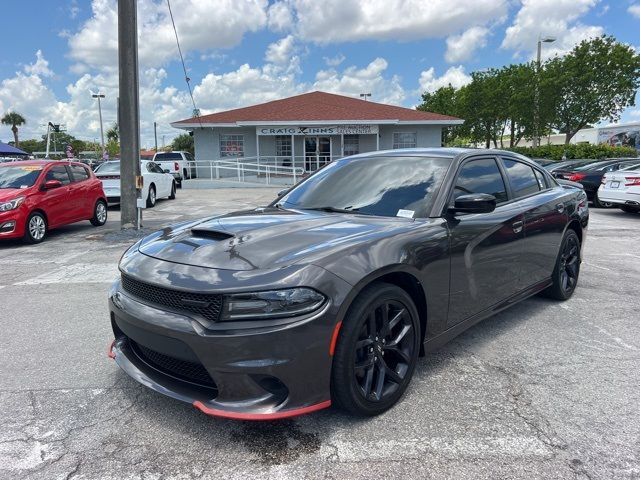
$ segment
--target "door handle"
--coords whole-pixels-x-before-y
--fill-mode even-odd
[[[565,207],[563,203],[559,203],[556,205],[556,209],[559,213],[563,213],[565,209]]]
[[[517,221],[513,223],[512,226],[514,233],[519,233],[522,231],[523,227],[523,221]]]

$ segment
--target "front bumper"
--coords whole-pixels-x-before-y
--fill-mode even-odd
[[[123,370],[137,381],[160,393],[191,404],[205,413],[216,416],[250,420],[267,420],[299,415],[330,406],[331,346],[337,321],[336,316],[337,307],[330,301],[317,312],[284,325],[271,325],[266,321],[264,327],[229,330],[212,330],[195,318],[158,307],[144,304],[123,290],[119,281],[114,284],[109,295],[109,308],[115,340],[110,349],[110,355]],[[185,368],[190,371],[189,376],[181,375]],[[199,371],[196,379],[192,373]],[[203,375],[210,379],[203,381]]]
[[[22,211],[22,204],[19,208],[5,212],[0,212],[0,239],[5,239],[20,238],[24,235],[24,231],[26,219],[26,214]]]

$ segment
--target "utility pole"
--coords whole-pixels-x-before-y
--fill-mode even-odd
[[[138,65],[137,22],[137,0],[118,0],[118,45],[119,67],[119,105],[121,153],[120,165],[121,169],[121,229],[140,228],[141,220],[141,213],[138,208],[138,199],[141,191],[137,189],[136,181],[140,174],[139,89]]]
[[[157,153],[158,149],[157,132],[157,122],[154,121],[154,130],[155,146],[155,150]]]
[[[99,112],[100,129],[101,135],[101,137],[102,155],[104,159],[105,151],[104,135],[103,128],[103,123],[101,109],[101,98],[105,98],[104,94],[97,92],[99,93],[92,93],[92,98],[97,98],[98,102]]]
[[[537,45],[537,54],[535,78],[534,103],[534,137],[532,141],[532,146],[535,147],[539,146],[540,142],[539,125],[540,120],[539,103],[540,92],[539,90],[541,63],[541,55],[542,43],[552,43],[556,39],[549,36],[541,39],[539,35]]]

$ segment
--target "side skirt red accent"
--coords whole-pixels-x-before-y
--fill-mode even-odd
[[[115,340],[113,340],[110,344],[108,350],[108,357],[112,359],[115,359],[115,354],[113,353],[113,349],[115,342]]]
[[[331,405],[331,399],[311,406],[279,412],[269,413],[252,413],[234,412],[223,410],[209,408],[201,402],[197,400],[193,402],[193,406],[208,415],[226,418],[242,420],[265,421],[294,417],[330,407]]]

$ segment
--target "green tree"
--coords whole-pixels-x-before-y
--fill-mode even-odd
[[[14,139],[14,145],[19,148],[18,127],[25,124],[26,120],[20,113],[8,111],[2,118],[0,122],[5,125],[11,125],[11,129],[13,133]]]
[[[440,88],[433,92],[426,92],[422,94],[423,103],[416,107],[417,110],[430,112],[457,117],[461,115],[458,94],[458,90],[450,84],[448,86]],[[462,129],[459,125],[442,128],[442,145],[449,146],[453,144],[461,137]]]
[[[541,74],[541,91],[553,107],[554,114],[550,120],[550,126],[565,134],[565,143],[568,144],[577,131],[605,119],[614,122],[619,120],[621,112],[627,107],[635,105],[635,96],[640,84],[640,55],[636,54],[633,48],[618,42],[611,36],[604,36],[597,38],[583,41],[564,57],[557,57],[546,63]]]
[[[118,123],[114,121],[114,124],[108,129],[106,133],[107,139],[108,141],[112,141],[119,142],[119,130]]]
[[[45,142],[41,139],[28,139],[22,141],[20,145],[21,149],[31,154],[32,153],[38,151],[44,151],[45,147]]]
[[[178,151],[186,151],[194,155],[194,140],[192,134],[187,133],[176,136],[173,140],[171,146],[171,150]]]

